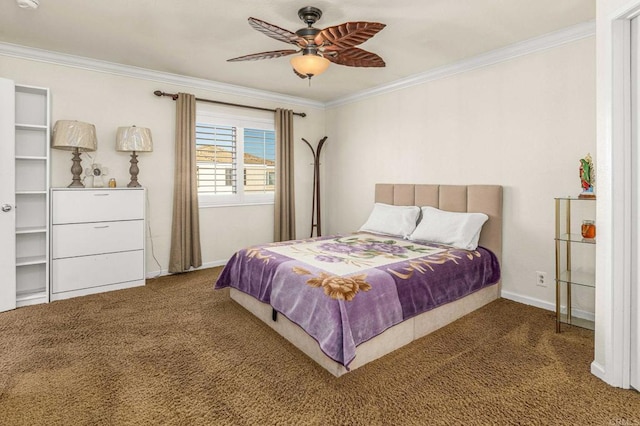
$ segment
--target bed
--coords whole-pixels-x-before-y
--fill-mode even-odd
[[[500,263],[502,248],[502,187],[495,185],[440,185],[376,184],[374,202],[394,206],[428,206],[449,212],[467,212],[482,213],[488,217],[482,226],[477,249],[466,250],[445,245],[365,232],[267,244],[248,248],[237,252],[228,262],[215,285],[216,289],[230,287],[230,297],[260,319],[336,377],[343,375],[434,331],[483,306],[499,297]]]

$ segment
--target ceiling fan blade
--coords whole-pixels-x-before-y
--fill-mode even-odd
[[[319,46],[325,46],[326,49],[333,50],[339,50],[349,48],[363,43],[383,29],[386,25],[381,23],[369,22],[348,22],[335,26],[329,27],[321,31],[315,38],[315,43]]]
[[[293,32],[266,22],[256,18],[250,17],[248,21],[251,27],[264,34],[272,38],[283,42],[297,45],[304,48],[307,44],[307,41]]]
[[[264,52],[246,55],[226,60],[229,62],[248,61],[254,60],[269,59],[277,58],[294,54],[300,52],[297,50],[288,49],[286,50],[281,50]]]
[[[343,50],[326,52],[324,57],[336,64],[354,67],[385,67],[386,64],[382,58],[376,54],[359,48],[352,47]]]

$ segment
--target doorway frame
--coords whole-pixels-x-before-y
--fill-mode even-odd
[[[597,216],[600,228],[597,255],[595,359],[591,366],[592,373],[611,385],[626,388],[630,388],[631,370],[631,326],[634,240],[631,236],[634,193],[637,189],[633,181],[632,139],[631,66],[631,20],[640,15],[640,0],[634,0],[627,3],[603,21],[597,31],[597,44],[604,43],[604,49],[598,49],[597,59],[599,68],[598,77],[608,79],[598,84],[598,175],[602,176],[598,199]],[[601,55],[610,54],[609,58],[602,60]]]

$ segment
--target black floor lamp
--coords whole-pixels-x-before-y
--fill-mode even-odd
[[[327,138],[327,135],[319,141],[316,151],[308,141],[303,138],[301,140],[307,144],[311,150],[314,160],[313,192],[312,198],[311,227],[311,231],[310,236],[313,237],[313,230],[316,229],[316,236],[319,237],[322,235],[321,226],[320,192],[320,156],[321,150]]]

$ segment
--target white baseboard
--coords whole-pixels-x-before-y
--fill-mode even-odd
[[[605,369],[598,363],[598,362],[594,361],[591,364],[591,373],[600,379],[606,382],[607,382],[607,378]]]
[[[503,298],[539,308],[554,312],[556,308],[554,303],[507,291],[501,290],[501,296]],[[573,308],[572,311],[572,316],[591,321],[595,321],[595,313]],[[561,306],[562,311],[566,311],[565,305]]]
[[[201,267],[197,268],[193,268],[189,271],[193,271],[203,269],[211,268],[225,265],[227,262],[227,260],[215,260],[217,261],[205,262]],[[162,270],[151,271],[147,271],[146,276],[147,279],[151,279],[156,278],[163,276],[170,275],[168,269],[160,269]]]

